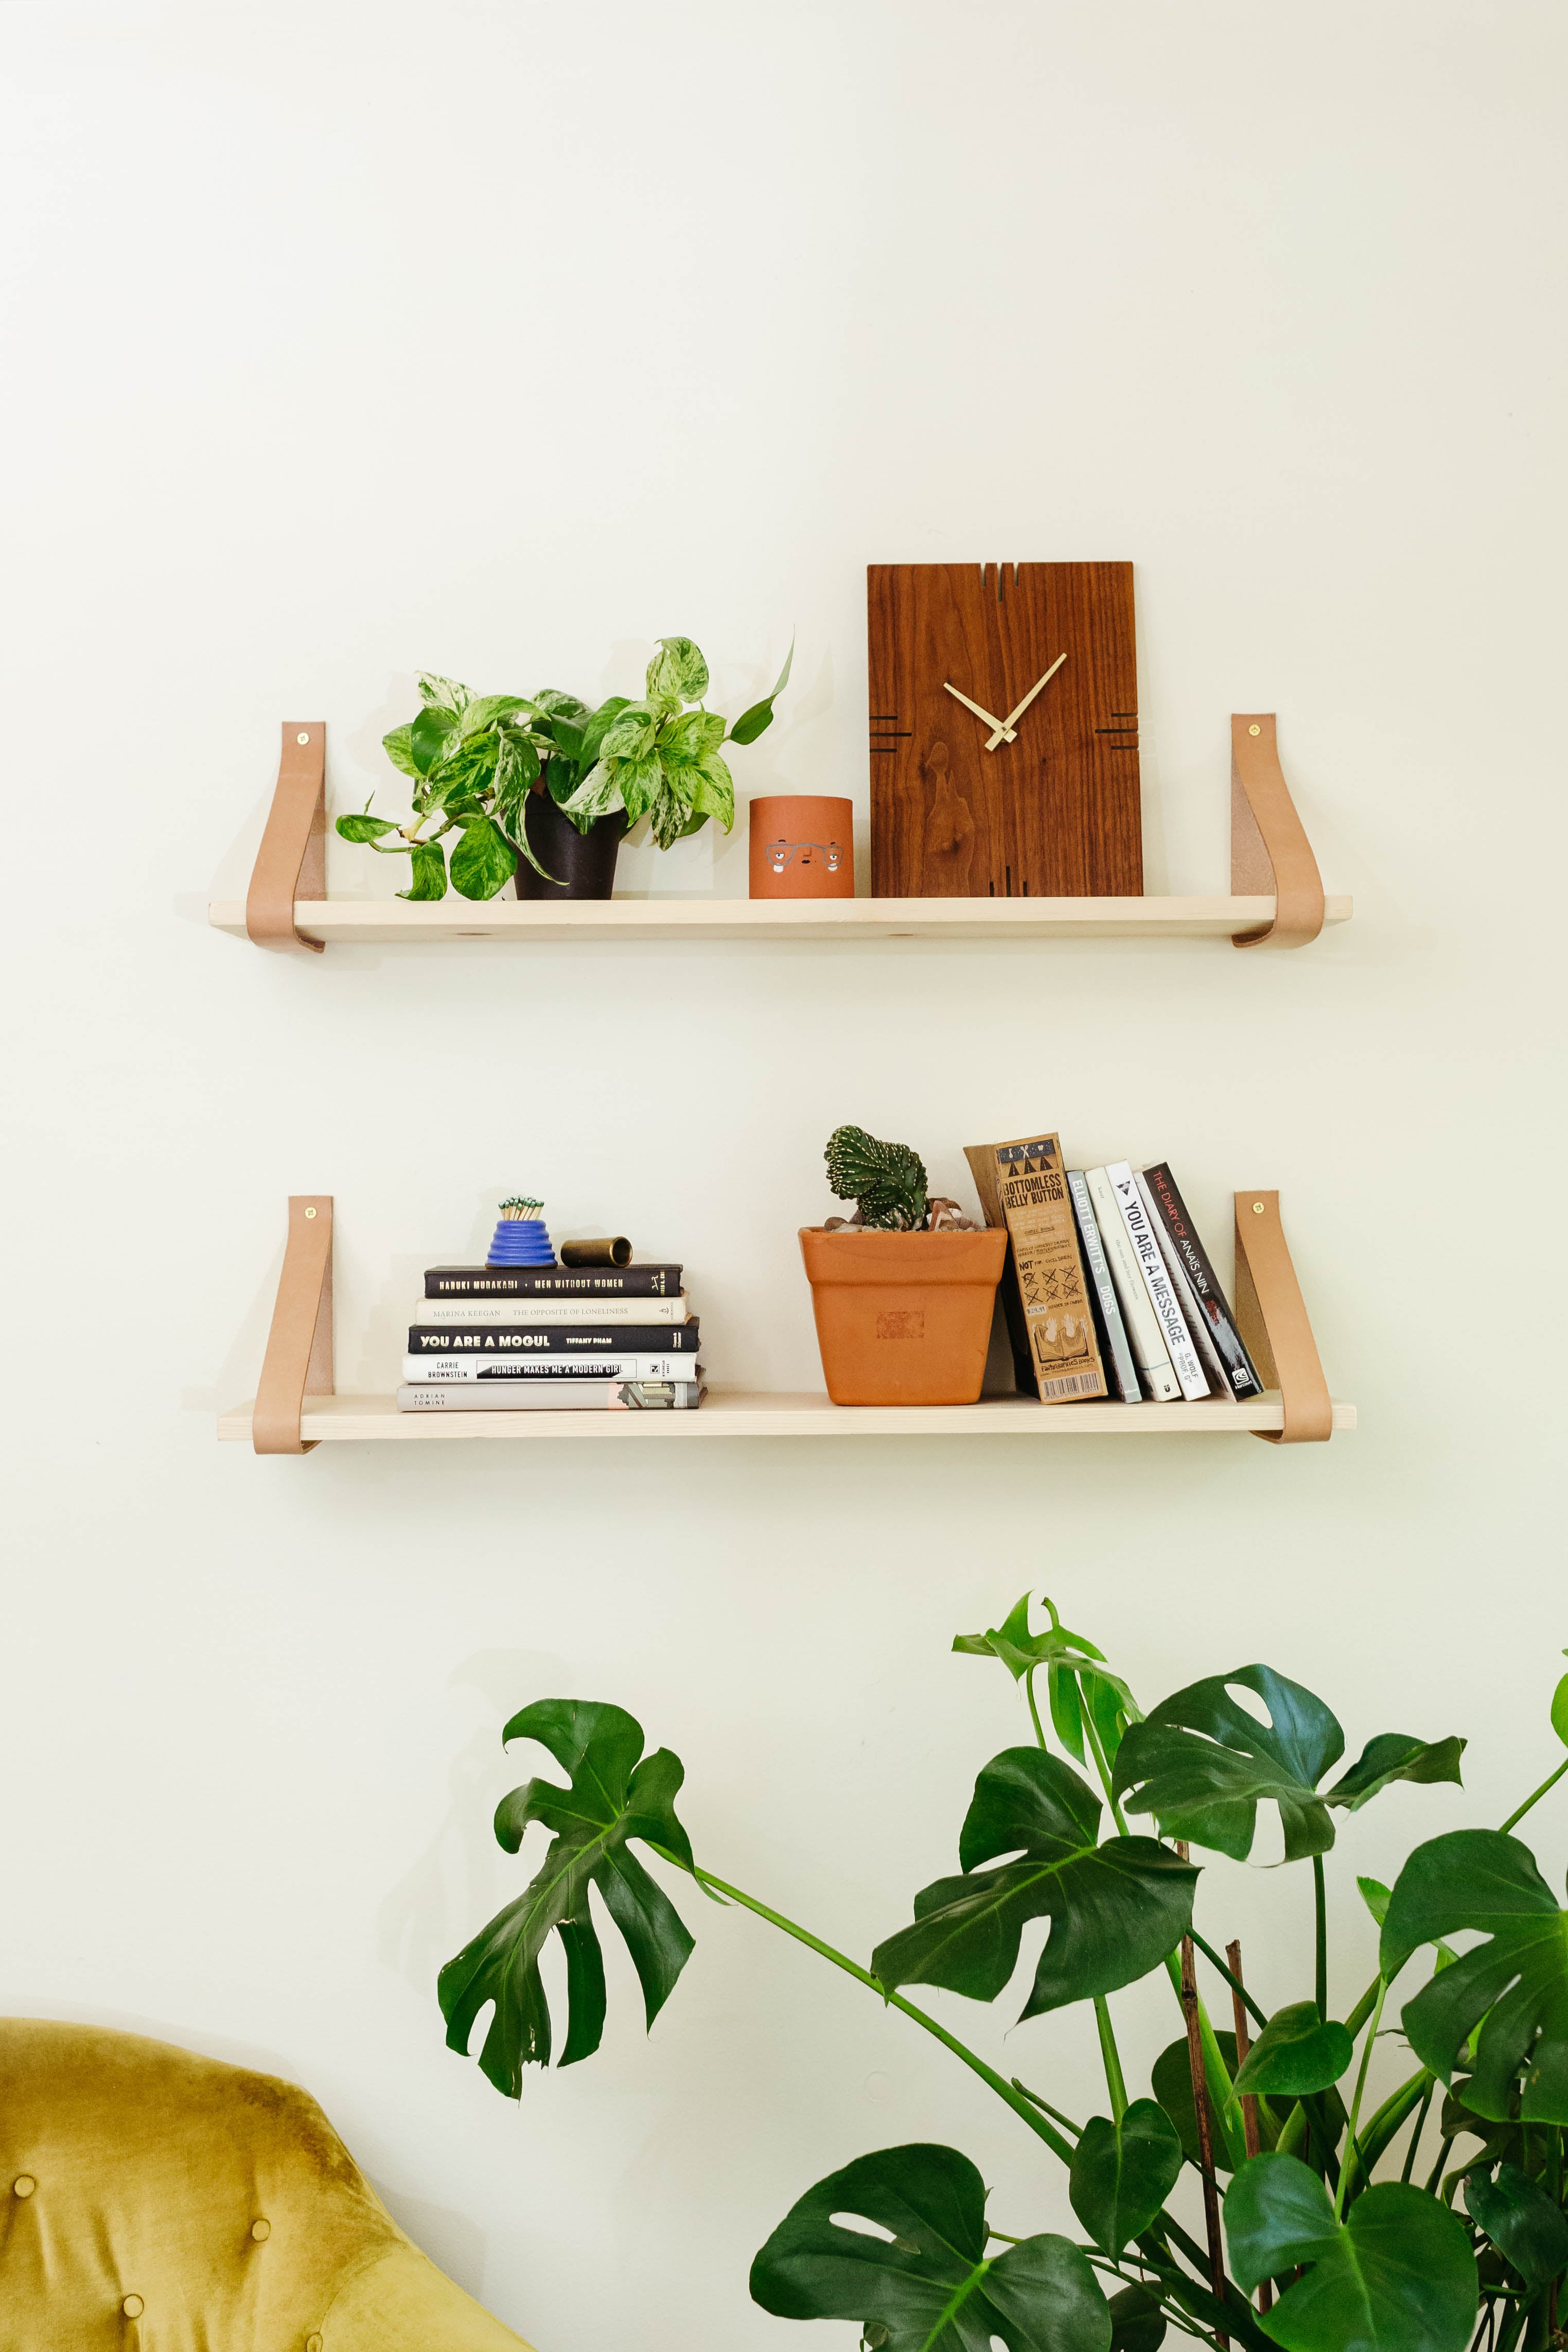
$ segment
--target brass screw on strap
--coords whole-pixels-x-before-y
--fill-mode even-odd
[[[1265,1212],[1265,1203],[1260,1201],[1252,1203],[1253,1213],[1262,1215]]]
[[[314,1220],[318,1213],[315,1207],[306,1207],[304,1213],[307,1220]]]
[[[1260,732],[1260,726],[1255,722],[1249,725],[1249,733],[1252,736],[1258,736]],[[307,740],[301,736],[301,741]]]
[[[298,744],[303,746],[308,744],[310,739],[308,731],[300,731],[297,736]],[[1252,731],[1257,732],[1256,728]]]

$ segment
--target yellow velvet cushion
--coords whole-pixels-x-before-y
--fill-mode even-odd
[[[528,2352],[526,2346],[438,2271],[392,2222],[313,2099],[294,2085],[123,2032],[36,2021],[0,2019],[0,2352]]]

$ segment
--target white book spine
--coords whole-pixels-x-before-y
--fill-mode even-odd
[[[411,1327],[449,1328],[453,1327],[585,1328],[626,1325],[679,1324],[689,1318],[689,1303],[685,1293],[656,1298],[619,1297],[566,1301],[498,1298],[449,1299],[418,1298],[408,1318]]]
[[[1174,1402],[1181,1392],[1115,1196],[1104,1168],[1086,1171],[1085,1179],[1141,1380],[1155,1402]]]
[[[473,1384],[421,1384],[400,1386],[396,1397],[400,1412],[472,1412],[676,1410],[695,1410],[707,1391],[697,1382],[633,1384],[605,1381],[520,1382]]]
[[[1196,1402],[1209,1396],[1209,1381],[1192,1340],[1130,1163],[1109,1164],[1105,1171],[1137,1260],[1139,1270],[1157,1319],[1173,1370],[1186,1401]]]
[[[1137,1171],[1134,1178],[1144,1210],[1159,1247],[1177,1300],[1197,1351],[1211,1377],[1209,1387],[1222,1394],[1231,1394],[1231,1383],[1202,1311],[1194,1295],[1186,1270],[1163,1222],[1144,1174]]]
[[[484,1381],[487,1386],[528,1380],[565,1384],[576,1377],[614,1381],[694,1381],[699,1370],[694,1353],[646,1354],[519,1359],[459,1355],[404,1356],[403,1381],[464,1382]]]

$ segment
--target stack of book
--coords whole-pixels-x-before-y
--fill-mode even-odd
[[[487,1265],[431,1267],[410,1326],[403,1383],[396,1394],[400,1411],[561,1410],[695,1409],[702,1400],[698,1319],[690,1314],[679,1264],[558,1265],[535,1201],[519,1198],[505,1203]]]
[[[1051,1134],[966,1150],[988,1224],[1007,1227],[1011,1244],[1002,1293],[1019,1387],[1050,1403],[1115,1397],[1129,1404],[1224,1397],[1242,1401],[1263,1395],[1264,1386],[1208,1255],[1166,1161],[1135,1171],[1125,1160],[1086,1171],[1064,1168],[1059,1137]]]

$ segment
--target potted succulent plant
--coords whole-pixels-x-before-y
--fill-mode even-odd
[[[830,1185],[838,1198],[856,1201],[856,1215],[800,1231],[828,1393],[835,1404],[972,1404],[980,1396],[996,1290],[1006,1263],[1007,1233],[976,1228],[952,1200],[930,1197],[925,1168],[909,1146],[881,1141],[854,1126],[841,1126],[831,1136],[825,1153]]]
[[[611,696],[594,709],[574,696],[548,688],[530,698],[508,695],[473,696],[464,685],[433,673],[418,677],[423,707],[417,717],[382,738],[388,757],[413,782],[413,816],[406,824],[358,811],[337,819],[340,837],[411,859],[410,899],[440,899],[449,886],[469,899],[490,899],[515,873],[521,898],[609,898],[620,839],[644,814],[659,847],[667,848],[716,815],[728,831],[734,819],[734,784],[718,746],[754,741],[772,721],[775,700],[789,679],[792,650],[772,691],[729,725],[701,705],[710,677],[702,653],[688,637],[662,639],[646,673],[643,700]],[[455,830],[462,835],[451,847],[450,877],[444,841]]]

